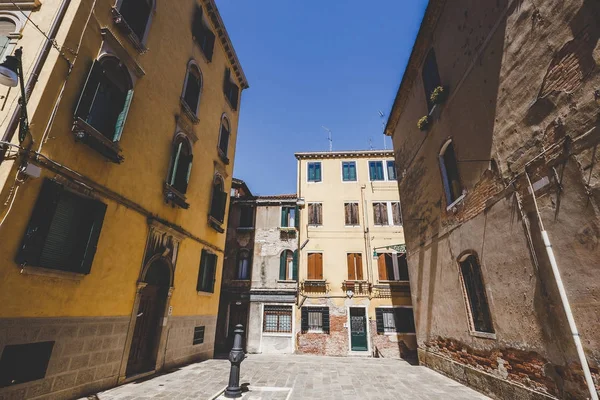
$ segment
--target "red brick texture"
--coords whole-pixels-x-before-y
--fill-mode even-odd
[[[297,333],[297,354],[309,354],[333,356],[346,356],[349,350],[348,335],[348,330],[343,326],[347,321],[347,316],[340,316],[330,315],[330,333]]]

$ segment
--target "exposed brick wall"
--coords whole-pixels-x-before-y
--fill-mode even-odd
[[[404,335],[390,335],[378,334],[377,331],[376,320],[370,320],[370,330],[372,341],[373,352],[375,357],[392,358],[397,358],[416,359],[416,350],[411,350],[405,340],[410,336]],[[416,340],[413,335],[411,339]]]
[[[309,354],[333,356],[346,356],[349,350],[348,335],[348,330],[343,326],[347,321],[347,316],[342,316],[330,315],[330,334],[320,333],[297,333],[297,354]]]

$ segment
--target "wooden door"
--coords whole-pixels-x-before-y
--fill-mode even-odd
[[[351,351],[368,351],[367,330],[366,317],[364,308],[350,308],[350,315],[351,337]]]

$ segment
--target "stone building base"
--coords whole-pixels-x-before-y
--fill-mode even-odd
[[[435,353],[419,348],[418,353],[419,363],[428,367],[454,380],[464,384],[492,398],[500,400],[508,399],[523,400],[555,400],[556,398],[543,393],[532,390],[463,364],[458,363],[452,360]]]

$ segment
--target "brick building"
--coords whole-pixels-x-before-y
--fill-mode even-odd
[[[600,257],[600,189],[599,144],[600,82],[600,2],[593,0],[510,1],[430,0],[385,130],[393,137],[416,323],[419,360],[424,364],[496,398],[594,398],[593,378],[598,385],[600,354],[598,319],[600,312],[600,281],[596,279]],[[576,349],[580,337],[583,351]]]

